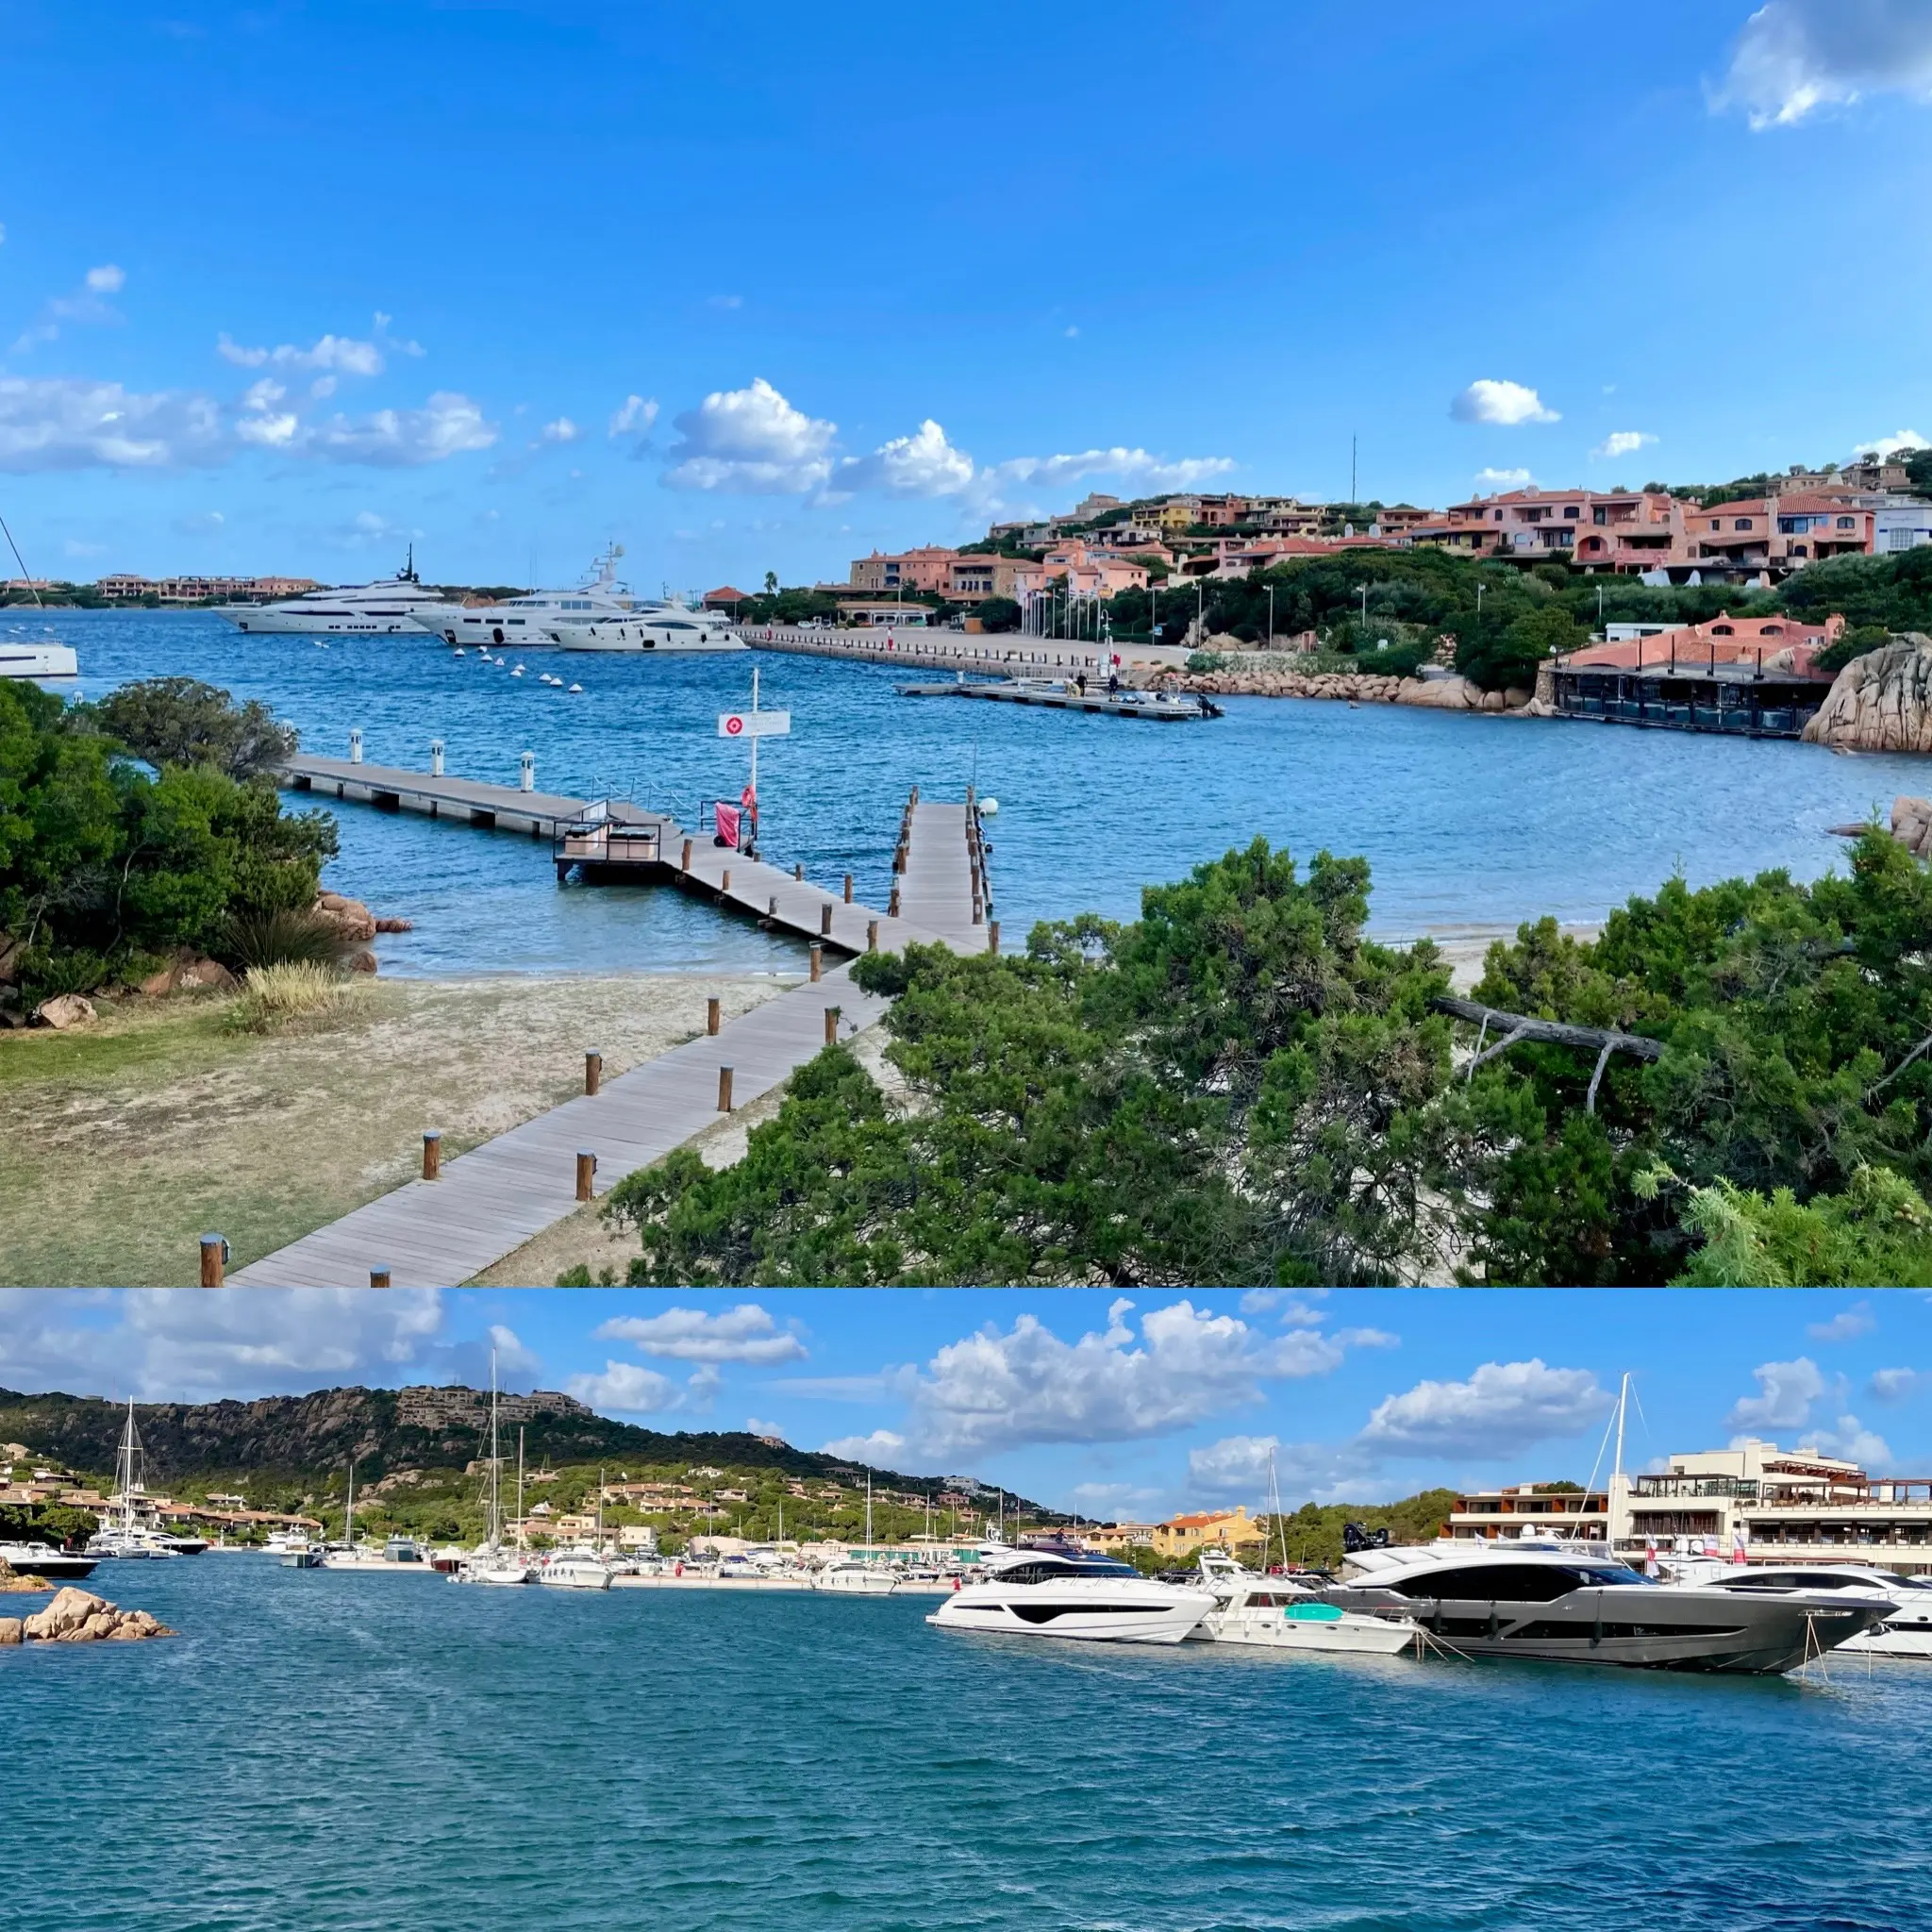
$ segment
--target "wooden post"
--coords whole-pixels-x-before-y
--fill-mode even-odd
[[[422,1177],[426,1183],[440,1179],[441,1154],[441,1134],[439,1130],[425,1130],[423,1136]]]
[[[867,922],[867,952],[876,952],[878,943],[878,922],[874,920]]]
[[[793,876],[795,881],[803,882],[804,877],[804,868],[801,861],[794,865]]]
[[[601,1052],[587,1049],[585,1056],[584,1091],[587,1096],[594,1096],[600,1091],[602,1062]]]
[[[391,1287],[391,1269],[385,1268],[371,1268],[369,1274],[369,1286],[373,1289],[387,1289]]]
[[[854,883],[852,874],[848,873],[843,876],[843,897],[844,903],[849,904],[853,903]]]
[[[1000,941],[1000,925],[998,921],[991,921],[988,926],[989,950],[991,955],[998,956]]]
[[[597,1164],[595,1153],[579,1149],[575,1157],[575,1197],[578,1202],[588,1202],[593,1198],[593,1179]]]
[[[831,901],[827,901],[821,908],[821,937],[827,937],[831,935],[833,912]]]
[[[199,1285],[203,1287],[221,1287],[225,1285],[225,1271],[227,1253],[227,1244],[224,1237],[218,1233],[203,1235],[200,1240],[200,1261]]]
[[[891,888],[889,903],[888,917],[896,918],[900,916],[900,887],[896,878]]]
[[[719,1071],[717,1110],[724,1114],[733,1110],[733,1068],[729,1065],[721,1065]]]
[[[826,1045],[836,1044],[839,1020],[842,1009],[836,1006],[827,1006],[824,1009],[824,1041]]]
[[[778,908],[779,904],[777,895],[774,894],[769,897],[768,918],[774,920],[778,917]]]
[[[731,882],[731,874],[728,868],[722,874],[720,889],[721,895],[729,892]]]
[[[692,841],[689,837],[683,841],[682,851],[682,858],[680,870],[687,874],[690,874],[692,852]]]
[[[707,1030],[708,1035],[715,1036],[719,1033],[721,1023],[721,1002],[719,996],[710,996],[708,1001]]]
[[[809,952],[810,968],[809,973],[810,981],[816,983],[821,979],[823,964],[823,945],[815,941],[810,945]]]

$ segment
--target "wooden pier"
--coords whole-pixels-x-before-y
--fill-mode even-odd
[[[443,1159],[439,1140],[425,1146],[425,1175],[236,1272],[236,1286],[293,1287],[455,1286],[475,1276],[630,1173],[658,1159],[721,1116],[767,1093],[824,1047],[878,1020],[888,1002],[860,991],[842,964],[609,1081],[587,1068],[586,1092],[456,1158]],[[959,950],[998,950],[984,845],[975,804],[929,804],[914,789],[902,818],[894,854],[892,907],[885,913],[799,879],[776,867],[684,834],[668,817],[637,813],[663,829],[664,876],[775,925],[850,952],[939,942]],[[539,835],[581,820],[586,801],[305,756],[287,766],[284,781],[345,799],[382,794],[391,805]]]

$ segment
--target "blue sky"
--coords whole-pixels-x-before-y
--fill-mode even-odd
[[[1932,7],[1909,0],[1581,0],[1570,8],[1371,8],[1327,0],[923,8],[336,0],[328,5],[6,0],[0,158],[0,504],[37,571],[289,570],[341,580],[388,571],[412,538],[432,579],[566,580],[614,537],[642,586],[833,577],[867,548],[967,536],[994,513],[1065,507],[1084,491],[1189,484],[1342,495],[1357,434],[1363,492],[1441,505],[1491,476],[1630,484],[1836,458],[1932,424],[1932,378],[1913,326],[1932,291],[1922,218],[1932,178]]]
[[[911,1473],[978,1474],[1064,1507],[1105,1516],[1165,1511],[1186,1504],[1259,1500],[1271,1443],[1287,1499],[1378,1500],[1441,1484],[1590,1477],[1621,1374],[1634,1376],[1625,1460],[1632,1468],[1751,1434],[1848,1455],[1885,1474],[1932,1471],[1932,1297],[1917,1292],[1350,1291],[1323,1295],[1004,1291],[712,1292],[619,1291],[0,1291],[0,1386],[158,1400],[242,1398],[342,1384],[487,1379],[492,1341],[509,1386],[563,1388],[605,1413],[663,1429],[747,1427]]]

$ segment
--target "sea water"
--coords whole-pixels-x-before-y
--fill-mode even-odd
[[[102,1564],[89,1586],[178,1628],[170,1641],[0,1649],[0,1922],[15,1932],[464,1932],[510,1923],[558,1932],[782,1927],[788,1932],[1874,1932],[1921,1924],[1932,1904],[1932,1666],[1834,1658],[1804,1679],[1724,1678],[1559,1666],[1265,1656],[1204,1644],[1155,1650],[940,1633],[923,1622],[936,1600],[702,1591],[459,1589],[437,1577],[287,1571],[267,1556],[216,1554],[162,1564]]]
[[[425,769],[440,737],[451,774],[514,786],[523,751],[535,753],[538,788],[581,796],[627,795],[695,826],[704,801],[736,798],[748,774],[746,747],[718,738],[717,714],[747,705],[756,663],[764,707],[791,711],[791,735],[764,741],[758,779],[767,855],[833,888],[851,871],[858,898],[882,906],[907,791],[957,799],[970,781],[1000,808],[990,825],[995,911],[1011,944],[1036,921],[1090,909],[1131,919],[1142,884],[1170,880],[1260,834],[1304,861],[1324,848],[1371,860],[1374,927],[1393,937],[1470,925],[1506,929],[1544,913],[1587,922],[1680,871],[1693,885],[1777,866],[1811,879],[1843,858],[1829,830],[1928,785],[1924,759],[1841,757],[1800,744],[1313,701],[1233,699],[1222,721],[1162,724],[896,693],[892,668],[764,652],[663,658],[505,649],[501,665],[424,635],[327,640],[243,634],[207,612],[55,612],[48,627],[79,651],[82,696],[135,677],[187,674],[264,700],[299,728],[305,749],[346,758],[351,728],[361,728],[365,760]],[[667,888],[558,887],[546,844],[354,805],[334,805],[342,848],[327,882],[416,925],[378,947],[386,972],[594,971],[797,964],[801,947]],[[575,695],[539,682],[543,671],[585,687]]]

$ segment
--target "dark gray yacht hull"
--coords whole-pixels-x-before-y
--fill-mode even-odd
[[[1760,1674],[1788,1673],[1882,1621],[1888,1607],[1815,1598],[1744,1599],[1735,1594],[1623,1587],[1577,1589],[1549,1602],[1431,1597],[1362,1585],[1341,1585],[1321,1591],[1322,1598],[1347,1610],[1413,1618],[1450,1650],[1468,1656],[1667,1670]]]

